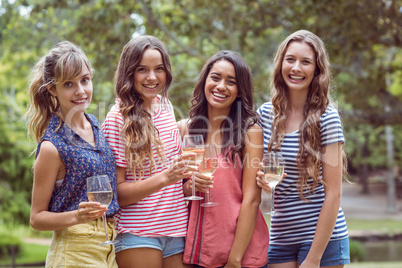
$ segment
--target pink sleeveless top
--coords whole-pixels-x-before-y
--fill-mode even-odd
[[[184,255],[184,263],[202,265],[200,266],[211,267],[224,266],[227,262],[231,248],[233,243],[243,195],[242,192],[242,169],[240,160],[236,161],[236,166],[234,167],[230,164],[219,154],[219,166],[214,175],[214,186],[211,191],[211,197],[213,202],[219,202],[218,206],[205,208],[200,206],[202,201],[190,201],[189,206],[190,213],[186,241]],[[258,210],[254,232],[250,242],[241,262],[242,267],[261,267],[267,263],[268,256],[269,233],[266,223],[260,210]]]

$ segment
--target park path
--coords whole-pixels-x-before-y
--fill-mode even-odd
[[[361,186],[357,184],[343,183],[343,190],[341,206],[347,219],[365,219],[369,220],[382,219],[402,220],[402,199],[397,200],[394,213],[388,212],[388,208],[386,190],[386,184],[370,184],[370,194],[361,194]]]
[[[51,239],[49,238],[25,238],[24,241],[25,243],[41,245],[45,245],[49,246],[51,242]]]

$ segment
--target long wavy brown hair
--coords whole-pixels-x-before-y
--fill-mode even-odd
[[[281,70],[285,54],[291,42],[298,42],[308,44],[314,52],[316,61],[316,68],[314,76],[309,89],[307,99],[304,105],[304,119],[299,128],[300,132],[299,139],[299,151],[297,156],[299,172],[299,187],[298,191],[301,198],[306,200],[303,191],[307,189],[307,193],[314,192],[314,190],[320,183],[324,183],[320,178],[321,156],[321,142],[320,119],[321,115],[325,112],[330,103],[330,84],[331,76],[329,59],[324,44],[320,38],[311,32],[304,30],[300,30],[295,32],[286,38],[278,47],[274,61],[274,68],[271,81],[271,92],[273,108],[273,116],[272,133],[271,138],[268,144],[268,151],[272,151],[280,150],[281,142],[284,138],[285,130],[286,113],[289,105],[288,101],[289,97],[288,88],[282,76]],[[343,174],[346,174],[347,166],[346,155],[342,150],[343,164]],[[314,180],[312,185],[307,183],[310,177]]]
[[[32,70],[32,78],[29,86],[28,93],[30,100],[30,104],[26,116],[28,130],[28,134],[32,135],[39,143],[44,134],[51,118],[52,114],[58,115],[60,105],[56,97],[50,94],[49,90],[55,87],[57,83],[76,78],[81,72],[84,65],[89,70],[92,76],[94,71],[86,55],[81,49],[71,42],[67,41],[61,41],[44,56],[40,59]]]
[[[125,45],[121,54],[114,80],[116,96],[120,99],[119,106],[124,122],[124,124],[121,130],[121,134],[125,141],[125,155],[130,169],[134,172],[137,170],[141,172],[145,169],[144,164],[148,158],[150,162],[150,172],[156,165],[156,161],[153,155],[153,145],[155,146],[158,157],[162,160],[163,156],[163,145],[159,137],[159,132],[153,123],[151,114],[147,112],[144,106],[144,102],[134,85],[134,74],[141,61],[144,52],[149,49],[155,49],[159,51],[161,55],[166,73],[166,82],[161,92],[162,99],[161,102],[164,106],[167,102],[167,92],[172,80],[171,66],[169,56],[163,43],[157,38],[153,36],[145,35],[131,40]]]
[[[199,78],[194,88],[189,115],[190,115],[189,130],[189,134],[199,134],[203,135],[205,140],[207,135],[207,131],[209,127],[208,116],[208,103],[205,94],[204,88],[208,75],[214,64],[218,61],[227,61],[233,64],[235,71],[236,81],[238,92],[238,96],[232,104],[228,117],[222,123],[220,128],[222,136],[222,153],[226,158],[230,157],[233,163],[236,157],[240,157],[245,143],[245,139],[248,128],[258,122],[258,117],[256,113],[253,109],[254,101],[253,95],[254,89],[251,72],[248,65],[238,53],[229,50],[225,50],[217,53],[208,59],[200,73]]]

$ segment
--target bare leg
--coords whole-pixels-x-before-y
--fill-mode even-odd
[[[183,263],[183,253],[178,253],[180,254],[176,254],[163,259],[163,268],[190,268],[194,266],[192,265]]]
[[[119,268],[134,268],[138,267],[145,268],[162,268],[163,260],[163,256],[161,251],[156,249],[148,248],[136,248],[134,249],[129,249],[121,251],[116,254],[116,260]]]
[[[280,263],[272,264],[268,264],[268,268],[297,268],[299,266],[296,261],[291,261],[293,262]]]
[[[323,266],[321,267],[330,268],[343,268],[344,267],[343,263],[342,265],[330,266]],[[301,266],[300,265],[299,263],[297,267]]]

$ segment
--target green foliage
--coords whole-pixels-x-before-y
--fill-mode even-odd
[[[363,245],[358,241],[354,240],[350,240],[350,258],[352,262],[359,262],[363,260],[366,254],[366,251]]]
[[[358,170],[361,165],[368,164],[371,169],[384,169],[388,168],[389,162],[387,156],[386,139],[384,126],[360,125],[346,123],[344,126],[344,133],[346,137],[346,146],[345,144],[346,151],[351,161],[351,169]],[[395,166],[402,166],[402,124],[393,126],[394,156]]]
[[[47,254],[49,247],[49,246],[44,245],[30,244],[26,243],[22,243],[20,247],[20,250],[18,255],[16,261],[19,264],[45,263]],[[0,265],[2,264],[7,265],[11,264],[11,259],[10,255],[7,255],[0,259]],[[39,265],[36,267],[45,267],[40,265]]]
[[[34,148],[27,143],[25,124],[22,118],[26,108],[22,104],[27,103],[22,92],[15,93],[15,91],[8,92],[3,89],[3,93],[0,97],[0,176],[0,222],[11,223],[28,223],[30,207],[30,194],[32,186],[31,168],[32,164],[32,157],[28,157]]]
[[[220,50],[229,49],[239,52],[250,65],[254,78],[256,107],[269,99],[269,78],[276,47],[289,33],[301,29],[308,29],[322,38],[326,44],[333,69],[335,91],[333,95],[340,108],[353,114],[344,117],[347,150],[351,158],[353,170],[357,172],[362,165],[368,164],[372,168],[382,168],[387,166],[384,132],[382,117],[386,106],[400,113],[402,90],[402,56],[400,8],[398,1],[374,1],[368,5],[365,0],[316,1],[272,0],[229,1],[197,0],[140,0],[136,1],[96,0],[73,0],[51,1],[17,0],[13,1],[1,0],[0,17],[0,187],[1,194],[0,220],[12,220],[27,223],[32,178],[31,169],[34,157],[29,155],[35,148],[35,144],[27,139],[23,116],[28,104],[26,90],[29,83],[30,71],[36,61],[58,42],[66,39],[74,42],[86,52],[95,70],[93,103],[89,110],[102,122],[114,101],[113,84],[114,74],[122,48],[134,36],[142,34],[155,35],[165,43],[170,54],[173,71],[173,83],[169,92],[178,120],[188,116],[191,94],[198,74],[208,57]],[[397,165],[402,165],[401,117],[390,115],[388,119],[394,124],[395,157]],[[18,197],[19,213],[16,206],[6,199],[12,196]],[[361,118],[360,113],[369,117],[361,119],[365,124],[356,123]]]
[[[1,236],[0,243],[0,259],[2,259],[14,252],[16,255],[19,254],[21,248],[22,242],[18,236],[3,229],[0,229],[0,238]]]
[[[26,242],[25,239],[29,237],[33,237],[37,238],[40,237],[44,237],[50,239],[53,232],[41,232],[35,231],[27,225],[9,224],[0,224],[0,265],[7,265],[11,264],[11,245],[15,245],[15,249],[17,254],[16,259],[17,264],[30,264],[34,263],[45,262],[49,246],[45,245],[31,244]],[[1,256],[1,252],[5,252],[7,253]]]
[[[45,245],[41,245],[24,243],[22,246],[21,252],[18,258],[18,263],[43,263],[46,261],[46,257],[49,249],[49,246]]]
[[[22,223],[29,224],[29,219],[30,205],[29,201],[30,197],[30,191],[14,190],[11,189],[10,186],[2,182],[0,185],[0,203],[2,204],[0,207],[0,223],[12,224],[15,223]]]

